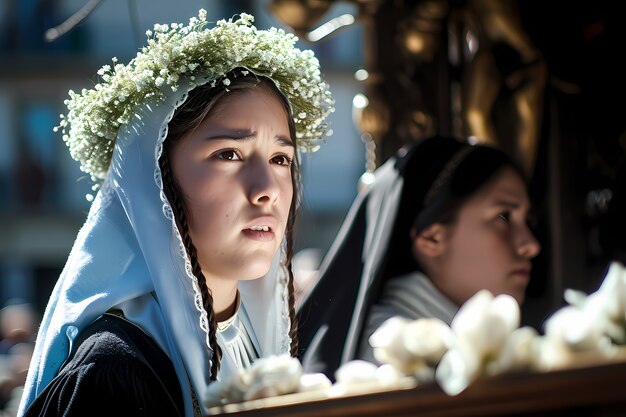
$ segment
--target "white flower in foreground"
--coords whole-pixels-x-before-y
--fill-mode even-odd
[[[286,354],[278,356],[272,356],[256,360],[249,368],[240,371],[221,381],[217,381],[210,384],[205,394],[205,403],[208,407],[281,395],[297,392],[301,386],[301,379],[303,372],[302,366],[298,360]]]
[[[481,363],[480,358],[472,347],[465,344],[463,340],[459,340],[456,346],[445,353],[436,369],[435,374],[435,378],[441,388],[449,395],[457,395],[470,385],[480,374],[480,367]]]
[[[417,376],[421,380],[431,380],[433,376],[435,367],[451,344],[452,334],[448,325],[442,321],[434,318],[425,318],[412,321],[401,317],[393,317],[384,322],[370,337],[369,342],[373,349],[374,355],[378,361],[384,364],[389,364],[404,374]]]
[[[301,364],[297,359],[285,354],[284,355],[267,357],[255,361],[249,369],[250,381],[250,385],[244,396],[244,400],[249,400],[275,396],[280,395],[297,392],[300,385],[300,379],[303,373],[303,369]]]
[[[485,365],[500,356],[511,334],[520,326],[520,315],[519,306],[513,297],[506,295],[499,295],[495,297],[487,290],[481,290],[472,297],[461,307],[451,323],[452,331],[454,335],[454,346],[445,353],[435,372],[435,378],[443,390],[450,395],[456,395],[462,391],[482,374]]]
[[[489,291],[483,290],[477,293],[462,306],[454,318],[450,327],[433,319],[423,319],[412,321],[398,317],[387,320],[368,340],[374,349],[375,358],[401,372],[423,378],[424,371],[436,365],[435,380],[448,395],[457,395],[482,375],[491,376],[510,371],[533,369],[547,370],[600,361],[626,359],[626,268],[621,264],[613,262],[600,288],[590,296],[578,291],[568,290],[564,296],[570,305],[557,310],[545,323],[545,336],[539,336],[536,330],[530,327],[520,327],[520,307],[512,296],[505,295],[493,296]],[[369,379],[375,378],[375,366],[358,364],[346,371],[346,379],[354,384],[359,379],[364,383]],[[364,371],[355,377],[357,371]]]
[[[516,371],[530,369],[534,366],[536,356],[538,352],[536,346],[538,338],[538,333],[534,328],[526,326],[517,329],[508,337],[499,355],[492,361],[486,364],[486,375],[495,375],[510,371]]]
[[[577,326],[571,326],[564,336],[567,343],[578,349],[595,348],[599,338],[604,336],[608,337],[617,344],[626,344],[626,335],[624,325],[626,318],[626,268],[618,262],[612,262],[599,289],[594,293],[588,296],[573,290],[567,290],[564,295],[569,304],[581,309],[587,319]]]
[[[218,406],[223,404],[243,401],[245,393],[249,385],[245,380],[245,371],[241,370],[239,372],[232,375],[224,380],[213,381],[208,387],[205,393],[204,398],[205,405],[209,407]]]
[[[411,320],[401,317],[392,317],[384,322],[369,338],[369,343],[372,347],[375,358],[381,363],[386,364],[390,364],[405,373],[411,373],[414,366],[421,367],[423,362],[420,358],[416,358],[407,351],[404,345],[403,340],[404,332]]]
[[[551,316],[545,323],[545,335],[538,340],[537,345],[538,354],[536,358],[536,367],[542,370],[548,370],[565,367],[571,364],[575,361],[574,352],[565,341],[564,333],[571,323],[575,323],[582,315],[582,310],[572,306],[568,306],[560,309]]]
[[[377,378],[376,372],[378,367],[376,365],[366,361],[358,360],[353,360],[344,364],[339,368],[337,370],[335,374],[336,380],[338,384],[354,385],[366,383],[376,382]]]
[[[626,267],[619,262],[612,262],[599,289],[596,294],[604,300],[605,304],[604,308],[610,320],[622,323],[626,320]]]
[[[593,359],[612,358],[619,354],[616,345],[626,344],[626,329],[624,325],[626,318],[626,270],[623,265],[613,261],[599,289],[587,297],[582,291],[566,290],[565,298],[571,305],[562,308],[555,312],[545,323],[545,336],[540,340],[537,367],[546,370],[570,366],[580,360],[580,354],[584,354],[587,359]]]
[[[453,335],[449,326],[444,322],[435,318],[423,318],[415,321],[407,325],[405,331],[403,339],[406,350],[412,354],[422,358],[429,367],[435,367],[440,361],[442,357],[453,343]]]
[[[537,368],[547,370],[569,367],[577,362],[577,354],[584,352],[588,354],[592,353],[598,356],[605,356],[602,352],[607,346],[606,339],[597,331],[598,327],[590,326],[583,310],[573,306],[566,306],[554,313],[545,323],[545,335],[538,340]],[[572,334],[577,341],[571,339]],[[581,328],[576,329],[580,324]]]
[[[311,374],[305,374],[301,376],[300,381],[298,392],[307,392],[327,390],[331,387],[332,383],[326,375],[322,373],[313,373]]]
[[[335,374],[337,382],[331,387],[331,395],[335,396],[374,391],[384,388],[392,387],[401,381],[402,376],[393,366],[386,364],[378,367],[374,364],[361,360],[353,360],[344,364],[337,370]]]
[[[481,290],[463,304],[453,319],[451,325],[452,330],[457,339],[461,339],[472,347],[480,356],[484,357],[497,355],[501,350],[510,334],[520,326],[520,311],[519,306],[513,297],[503,294],[495,297],[487,290]]]

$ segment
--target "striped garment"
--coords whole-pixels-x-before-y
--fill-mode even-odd
[[[408,319],[429,318],[437,318],[450,325],[451,322],[459,307],[438,290],[430,280],[422,272],[415,272],[392,278],[385,283],[379,300],[371,306],[366,322],[357,357],[378,364],[374,357],[372,349],[368,342],[369,338],[385,320],[395,316],[400,316]]]

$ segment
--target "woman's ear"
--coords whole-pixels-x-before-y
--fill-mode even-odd
[[[445,245],[445,239],[447,231],[446,226],[440,223],[435,223],[428,226],[418,233],[413,229],[411,229],[411,238],[413,245],[413,251],[415,253],[428,258],[434,258],[439,256],[444,251]]]

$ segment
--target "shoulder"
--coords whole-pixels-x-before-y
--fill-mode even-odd
[[[161,366],[164,360],[171,365],[169,358],[155,342],[137,326],[117,316],[105,314],[85,329],[74,342],[74,347],[66,364],[61,372],[85,365],[100,366],[107,368],[119,368],[130,364],[140,368],[146,367]]]
[[[90,415],[151,415],[164,413],[175,416],[183,414],[183,402],[180,386],[172,362],[156,343],[138,327],[121,318],[105,314],[84,330],[75,341],[71,355],[56,377],[30,407],[26,416],[39,416],[56,415],[60,412],[67,416]]]
[[[403,316],[411,320],[434,317],[450,324],[459,307],[452,301],[424,274],[418,271],[391,278],[385,284],[377,303],[372,306],[372,310],[378,309],[379,313]]]

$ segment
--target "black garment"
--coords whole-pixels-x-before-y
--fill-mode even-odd
[[[46,388],[35,400],[26,412],[25,417],[45,416],[184,416],[184,405],[180,385],[171,361],[158,345],[138,327],[123,319],[106,313],[84,330],[77,338],[69,358],[57,375]]]
[[[300,358],[307,373],[321,372],[327,375],[331,380],[335,380],[335,371],[345,362],[354,359],[366,315],[381,282],[379,271],[385,260],[383,256],[370,256],[372,246],[385,246],[389,238],[402,185],[402,181],[396,162],[393,158],[377,171],[376,182],[366,191],[358,196],[349,211],[339,232],[320,267],[320,277],[316,285],[304,300],[297,312]]]

